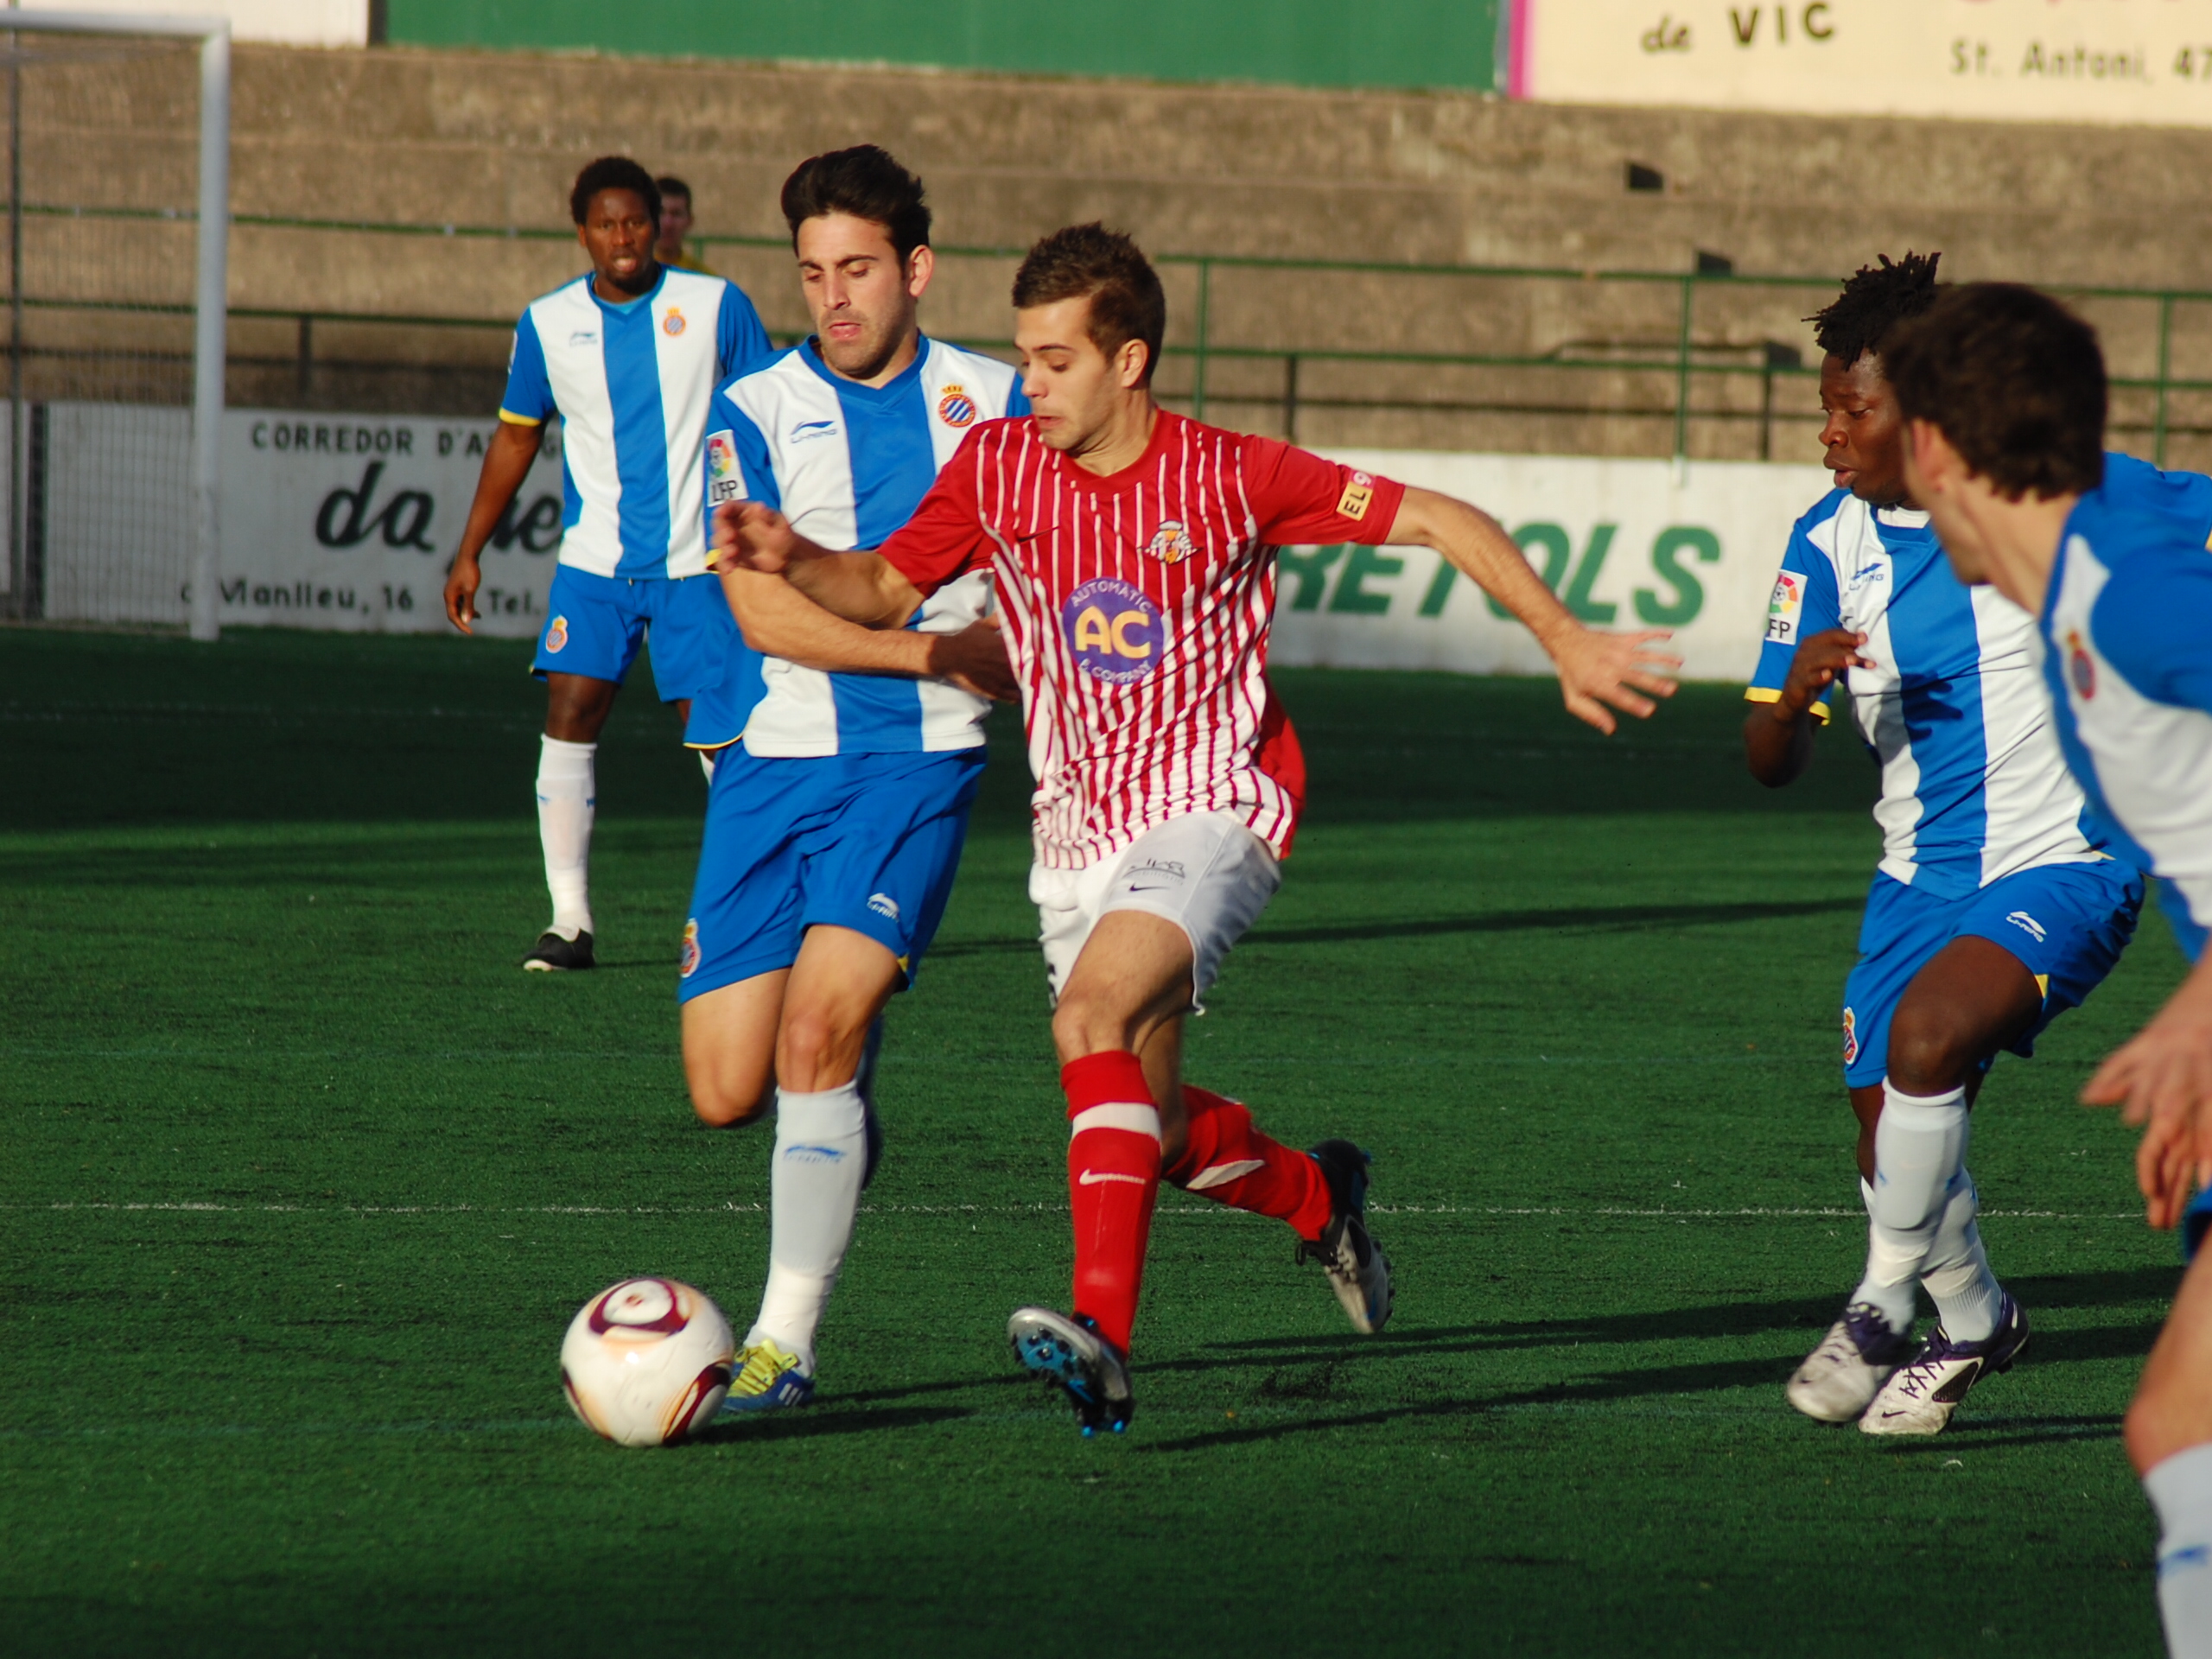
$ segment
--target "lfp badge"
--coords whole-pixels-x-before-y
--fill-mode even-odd
[[[1077,588],[1062,607],[1063,631],[1077,664],[1092,677],[1115,684],[1129,684],[1141,678],[1158,664],[1164,647],[1165,633],[1161,613],[1138,588],[1116,578],[1095,578]]]

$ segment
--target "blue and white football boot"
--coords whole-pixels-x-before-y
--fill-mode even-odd
[[[1938,1325],[1913,1358],[1891,1376],[1859,1421],[1861,1431],[1872,1434],[1934,1435],[1946,1426],[1957,1406],[1983,1376],[2009,1370],[2027,1342],[2030,1329],[2022,1311],[2008,1293],[2002,1296],[1995,1332],[1983,1342],[1955,1342]]]
[[[1821,1422],[1840,1423],[1860,1418],[1898,1366],[1912,1356],[1915,1347],[1910,1334],[1892,1331],[1883,1311],[1868,1301],[1851,1304],[1790,1378],[1784,1392],[1790,1406]]]
[[[1090,1437],[1102,1428],[1118,1434],[1126,1431],[1133,1414],[1133,1397],[1125,1356],[1098,1332],[1096,1322],[1087,1315],[1066,1316],[1044,1307],[1029,1306],[1017,1309],[1009,1320],[1007,1334],[1017,1361],[1030,1373],[1062,1389],[1072,1405],[1083,1436]]]
[[[738,1354],[734,1376],[721,1408],[722,1414],[754,1415],[810,1404],[816,1389],[813,1376],[805,1370],[802,1357],[769,1339],[744,1346]]]
[[[1295,1255],[1298,1262],[1319,1261],[1355,1329],[1363,1335],[1378,1332],[1392,1314],[1393,1302],[1389,1261],[1372,1239],[1363,1221],[1370,1157],[1363,1150],[1344,1140],[1327,1140],[1309,1149],[1309,1154],[1319,1166],[1332,1194],[1332,1216],[1317,1241],[1300,1241]]]

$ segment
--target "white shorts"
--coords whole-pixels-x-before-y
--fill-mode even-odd
[[[1094,927],[1103,915],[1115,911],[1141,911],[1173,923],[1188,936],[1193,952],[1192,1009],[1216,979],[1229,950],[1257,918],[1281,885],[1280,863],[1266,843],[1230,811],[1211,811],[1174,818],[1147,831],[1121,854],[1077,870],[1033,866],[1028,892],[1038,908],[1050,991],[1055,1003]]]

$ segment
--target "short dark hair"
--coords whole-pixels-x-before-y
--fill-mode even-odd
[[[1157,274],[1132,238],[1096,222],[1062,228],[1043,238],[1030,249],[1017,272],[1013,287],[1013,306],[1020,310],[1083,296],[1090,299],[1088,334],[1109,359],[1128,340],[1141,340],[1147,349],[1143,383],[1148,385],[1160,359],[1166,321],[1166,296]]]
[[[842,213],[877,224],[884,229],[902,264],[916,249],[929,244],[932,218],[921,179],[875,144],[864,144],[810,156],[792,171],[781,189],[780,204],[796,249],[800,226],[810,219]]]
[[[585,223],[592,200],[599,194],[608,189],[626,189],[636,193],[645,203],[651,217],[658,224],[661,205],[660,191],[653,177],[640,165],[627,156],[611,156],[596,158],[581,169],[571,191],[570,202],[573,220],[579,227]]]
[[[2056,300],[2024,285],[1982,282],[1948,290],[1927,313],[1899,329],[1885,354],[1885,370],[1905,418],[1928,421],[1940,429],[1973,472],[1988,479],[2008,499],[2087,493],[2102,483],[2108,382],[2097,337],[2090,325]]]
[[[662,200],[672,196],[682,197],[688,204],[693,200],[693,191],[685,181],[672,175],[658,175],[654,181]]]
[[[1940,291],[1936,276],[1941,252],[1923,257],[1909,251],[1901,262],[1893,263],[1886,255],[1879,255],[1878,266],[1863,266],[1843,283],[1838,298],[1805,320],[1815,324],[1815,344],[1824,355],[1835,357],[1848,368],[1867,353],[1879,356],[1885,341],[1893,328],[1924,313],[1935,304]]]

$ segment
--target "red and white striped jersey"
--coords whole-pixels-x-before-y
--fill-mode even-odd
[[[1095,476],[1042,443],[1029,417],[982,423],[970,433],[908,522],[878,550],[925,594],[970,569],[993,569],[1012,659],[1022,687],[1038,861],[1048,868],[1077,868],[1119,851],[1147,830],[1177,816],[1221,810],[1234,812],[1281,856],[1288,853],[1304,791],[1303,758],[1264,677],[1279,545],[1386,540],[1404,488],[1268,438],[1237,435],[1160,410],[1144,455],[1113,476]]]

